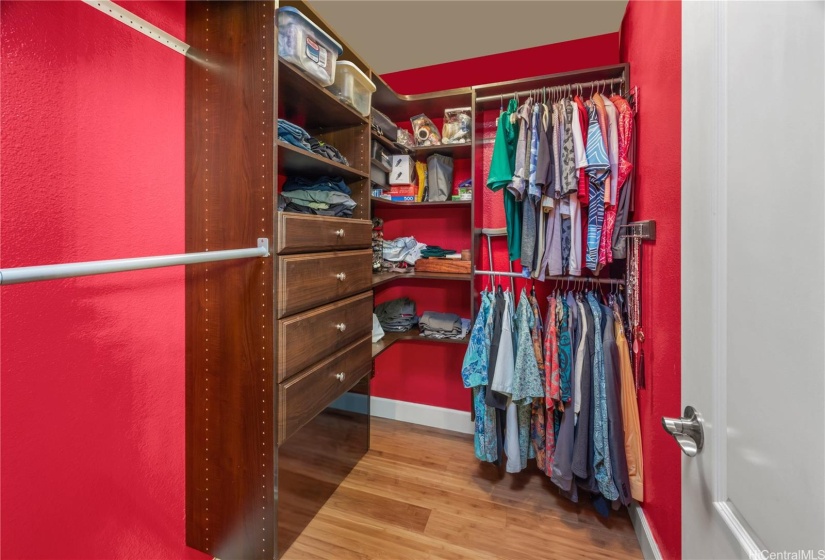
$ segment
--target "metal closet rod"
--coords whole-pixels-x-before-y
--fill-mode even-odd
[[[5,285],[83,276],[183,265],[206,263],[227,260],[270,256],[268,239],[259,237],[257,247],[252,248],[158,256],[72,263],[0,269],[0,285]]]
[[[548,281],[560,281],[583,282],[603,284],[615,284],[624,285],[626,280],[620,279],[597,278],[573,276],[551,276],[546,279]],[[497,276],[519,278],[526,280],[534,280],[536,279],[524,277],[522,274],[514,272],[503,272],[480,270],[475,270],[473,275],[492,276]]]
[[[569,84],[564,84],[556,86],[545,86],[523,91],[497,95],[493,95],[476,98],[476,102],[483,102],[496,100],[518,96],[528,96],[537,91],[548,90],[556,90],[580,88],[586,88],[604,85],[621,84],[625,82],[624,77]]]

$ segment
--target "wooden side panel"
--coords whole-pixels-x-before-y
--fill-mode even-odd
[[[191,266],[187,268],[186,307],[187,340],[186,371],[186,544],[220,558],[273,558],[276,553],[275,519],[276,461],[274,452],[276,407],[274,396],[274,324],[273,293],[274,257]],[[186,68],[186,250],[191,252],[256,246],[256,238],[267,237],[274,248],[274,152],[275,8],[275,2],[187,2],[187,42],[192,45]]]

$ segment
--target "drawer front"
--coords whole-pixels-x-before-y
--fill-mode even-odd
[[[281,212],[279,218],[278,253],[282,254],[345,249],[371,248],[372,225],[371,221],[347,218],[322,217]]]
[[[356,251],[314,254],[279,257],[278,302],[278,319],[359,293],[370,289],[372,280],[372,251],[369,249]]]
[[[365,293],[293,316],[279,321],[278,383],[296,374],[336,351],[371,334],[373,305],[372,291]]]
[[[282,443],[340,396],[350,389],[365,375],[369,374],[372,368],[371,351],[371,335],[339,352],[313,367],[279,385],[278,398],[279,405],[278,414],[278,444]]]

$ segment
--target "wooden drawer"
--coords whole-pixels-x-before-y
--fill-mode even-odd
[[[372,333],[373,300],[371,291],[279,321],[278,360],[278,383],[296,374],[334,352]]]
[[[278,319],[345,297],[369,290],[372,282],[372,250],[367,250],[287,256],[278,258],[279,273],[278,284]]]
[[[370,335],[330,357],[317,365],[278,385],[278,441],[279,445],[352,387],[364,376],[371,372],[372,364]]]
[[[315,216],[280,212],[278,221],[279,227],[277,252],[280,254],[365,248],[371,248],[372,222],[367,220]]]

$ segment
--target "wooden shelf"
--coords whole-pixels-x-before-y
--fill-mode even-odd
[[[371,158],[371,164],[377,167],[388,174],[391,170],[391,168],[380,161],[374,158]]]
[[[457,144],[447,144],[432,146],[418,147],[414,148],[413,153],[416,157],[420,156],[425,157],[435,153],[449,156],[455,158],[468,158],[471,154],[471,145],[470,141],[465,143]]]
[[[326,175],[335,176],[340,176],[346,181],[367,178],[368,174],[295,146],[277,139],[276,143],[278,151],[278,173],[290,176],[298,176],[317,177]]]
[[[470,331],[463,339],[439,339],[420,336],[418,328],[414,328],[406,332],[387,332],[383,338],[377,342],[372,343],[372,357],[374,358],[385,351],[396,342],[408,340],[423,341],[436,343],[459,344],[468,344],[470,336]]]
[[[414,206],[437,207],[459,207],[468,208],[472,205],[472,200],[448,201],[438,202],[422,201],[424,202],[398,201],[393,201],[378,197],[371,197],[371,201],[378,206]]]
[[[465,281],[471,281],[474,276],[470,273],[441,273],[419,272],[414,271],[407,273],[388,272],[373,274],[372,281],[372,286],[375,287],[400,279],[437,280]]]
[[[322,129],[327,130],[367,124],[367,120],[354,110],[341,102],[332,94],[289,64],[279,60],[278,66],[279,100],[279,117],[296,123],[308,130],[315,130]]]

